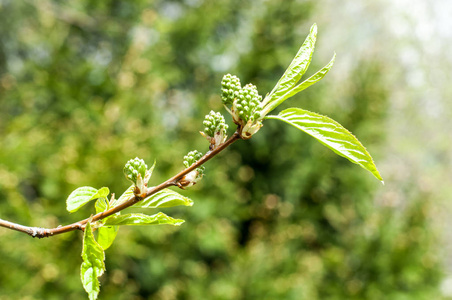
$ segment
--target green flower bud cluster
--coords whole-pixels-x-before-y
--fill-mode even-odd
[[[194,164],[195,163],[202,157],[202,153],[196,150],[192,150],[194,151],[190,151],[184,158],[183,165],[187,168]],[[198,171],[200,178],[204,173],[205,167],[203,166],[200,167],[195,170]]]
[[[240,80],[235,76],[228,74],[223,77],[222,83],[222,100],[228,111],[232,116],[234,123],[238,124],[241,138],[246,139],[250,138],[263,126],[261,122],[265,114],[263,111],[262,98],[258,93],[256,86],[252,84],[248,84],[243,87],[240,87]],[[211,151],[218,144],[215,140],[213,147],[211,143]],[[231,108],[227,106],[231,104]]]
[[[204,135],[207,137],[214,137],[216,133],[220,134],[225,135],[227,128],[228,130],[228,125],[225,124],[225,120],[223,116],[219,112],[215,113],[215,112],[211,110],[209,114],[205,116],[205,120],[203,122],[204,127],[205,125],[204,131]]]
[[[225,74],[221,82],[221,95],[222,101],[224,105],[232,105],[232,104],[234,100],[238,95],[238,94],[241,89],[241,85],[240,80],[237,76],[229,74]]]
[[[177,183],[177,184],[180,188],[184,189],[193,185],[197,183],[203,177],[205,168],[203,167],[205,166],[201,166],[183,176]],[[184,159],[183,163],[186,168],[188,168],[198,161],[202,156],[202,155],[203,154],[196,150],[192,151],[190,151],[185,157],[184,155]]]
[[[258,93],[256,86],[252,84],[248,84],[240,90],[236,101],[234,104],[234,110],[240,119],[246,123],[250,121],[254,122],[256,120],[261,116],[260,112],[262,111],[261,103],[262,97]]]
[[[140,159],[137,157],[134,159],[132,159],[127,162],[123,170],[124,174],[128,180],[137,185],[138,174],[139,175],[141,175],[141,179],[144,179],[146,174],[147,168],[148,168],[144,161],[145,160]]]

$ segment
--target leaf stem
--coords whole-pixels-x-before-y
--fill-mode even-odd
[[[97,214],[89,218],[67,225],[54,228],[29,227],[0,219],[0,227],[3,227],[25,233],[33,237],[41,238],[48,237],[76,230],[84,230],[85,225],[86,223],[101,220],[135,204],[143,199],[156,193],[168,187],[177,185],[177,182],[183,178],[187,174],[199,167],[205,163],[225,149],[233,143],[241,138],[239,128],[231,137],[212,151],[208,151],[205,155],[192,165],[160,184],[156,186],[148,188],[145,197],[138,197],[134,195],[124,202],[103,212]]]

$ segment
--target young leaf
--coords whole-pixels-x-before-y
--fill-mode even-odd
[[[263,105],[275,101],[292,89],[301,78],[307,70],[311,61],[315,46],[317,32],[317,28],[316,24],[313,24],[310,30],[310,33],[302,45],[295,57],[292,61],[289,66],[272,91],[264,100]]]
[[[104,261],[105,257],[104,251],[99,244],[95,241],[91,227],[89,221],[86,225],[85,230],[83,241],[83,247],[82,254],[83,262],[81,266],[81,280],[85,290],[88,293],[89,299],[97,299],[98,294],[100,290],[100,286],[98,278],[100,276],[104,273],[105,267]]]
[[[105,225],[151,225],[168,224],[177,226],[183,224],[184,220],[172,218],[160,212],[151,216],[139,213],[134,213],[115,216],[110,217],[106,222]]]
[[[97,191],[91,198],[90,200],[93,200],[101,198],[106,198],[109,194],[110,192],[108,187],[103,187]]]
[[[103,226],[98,228],[97,232],[97,241],[99,245],[104,249],[102,250],[107,250],[111,245],[116,237],[119,227],[117,226]]]
[[[99,198],[95,203],[96,214],[97,214],[104,211],[108,209],[108,202],[106,198]]]
[[[98,192],[98,190],[94,188],[90,187],[79,187],[70,194],[66,201],[67,206],[67,210],[72,213],[76,211],[81,207],[93,199],[92,197]]]
[[[147,171],[145,176],[144,181],[146,184],[148,183],[151,177],[156,164],[156,160],[154,160],[154,162],[150,169],[148,170]]]
[[[134,190],[135,186],[133,185],[131,185],[119,198],[113,201],[110,205],[112,207],[116,206],[126,201],[131,197],[134,195]]]
[[[335,60],[336,54],[334,54],[333,57],[327,65],[310,77],[298,85],[289,90],[285,93],[276,98],[272,101],[263,109],[262,114],[265,115],[267,114],[286,100],[301,91],[305,89],[319,81],[329,72],[333,65]]]
[[[308,111],[298,108],[289,108],[276,115],[267,116],[266,119],[274,119],[283,121],[301,130],[315,138],[320,142],[332,150],[337,154],[346,158],[352,162],[359,165],[373,174],[378,179],[383,182],[383,180],[378,171],[374,163],[372,158],[365,148],[350,132],[337,122],[327,117]]]
[[[172,190],[168,189],[164,189],[150,196],[135,204],[133,207],[146,208],[170,207],[182,205],[189,206],[193,206],[193,201]]]

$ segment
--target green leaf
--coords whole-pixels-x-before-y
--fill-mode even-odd
[[[177,226],[183,224],[184,220],[172,218],[160,212],[151,216],[139,213],[134,213],[115,216],[110,217],[106,222],[105,225],[151,225],[168,224]]]
[[[131,185],[119,198],[115,200],[111,203],[110,204],[111,207],[114,207],[122,203],[127,201],[127,200],[133,196],[134,196],[134,190],[135,186],[133,185]]]
[[[277,98],[270,102],[263,110],[262,114],[265,115],[267,114],[286,100],[291,97],[312,85],[321,80],[329,71],[333,65],[335,60],[336,54],[334,54],[333,57],[327,65],[310,77],[295,87],[289,90],[284,94],[282,94]]]
[[[109,207],[108,206],[108,200],[107,202],[106,198],[99,198],[96,202],[95,204],[96,214],[106,211]]]
[[[283,75],[278,82],[270,94],[266,98],[264,101],[264,105],[271,102],[275,101],[292,89],[305,73],[307,70],[311,61],[315,46],[317,32],[317,28],[316,24],[313,24],[310,30],[310,33],[300,48],[298,52]]]
[[[148,183],[151,177],[156,164],[156,160],[154,160],[154,162],[150,169],[146,172],[146,176],[145,176],[144,180],[146,184]]]
[[[93,200],[101,198],[107,198],[110,192],[108,187],[103,187],[97,191],[91,198],[90,200]]]
[[[73,191],[69,196],[66,201],[67,206],[67,210],[72,213],[76,211],[81,207],[93,199],[92,197],[99,191],[93,187],[89,187],[85,186],[87,187],[80,187]]]
[[[182,205],[187,206],[193,206],[193,201],[172,190],[168,189],[164,189],[150,196],[135,204],[133,207],[146,208],[170,207]]]
[[[111,245],[116,237],[119,227],[117,226],[103,226],[98,228],[97,232],[97,241],[99,245],[104,249],[102,250],[107,250]]]
[[[82,256],[83,262],[81,266],[81,280],[84,288],[88,294],[89,299],[97,299],[98,294],[100,290],[100,286],[98,278],[100,276],[104,273],[105,269],[105,263],[104,265],[105,256],[104,252],[101,246],[95,241],[91,227],[89,221],[86,225],[85,230],[83,241],[83,245]]]
[[[372,158],[363,145],[350,132],[337,122],[327,117],[308,111],[298,108],[290,108],[283,111],[276,116],[274,115],[267,116],[266,119],[274,119],[283,121],[301,130],[315,138],[320,142],[332,150],[337,154],[346,158],[352,162],[359,165],[373,174],[378,179],[384,183],[382,178],[375,165]]]

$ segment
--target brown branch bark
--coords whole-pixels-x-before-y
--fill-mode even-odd
[[[156,186],[149,188],[148,189],[145,197],[138,197],[134,195],[132,196],[126,201],[108,210],[97,214],[89,218],[67,225],[54,228],[29,227],[0,219],[0,227],[3,227],[25,233],[33,237],[41,238],[48,237],[76,230],[83,230],[86,223],[90,220],[93,222],[100,220],[123,210],[135,204],[144,198],[152,195],[168,187],[177,185],[177,182],[183,178],[187,174],[199,167],[208,161],[233,143],[241,138],[240,135],[240,127],[229,139],[213,150],[208,152],[194,164],[162,183]]]

